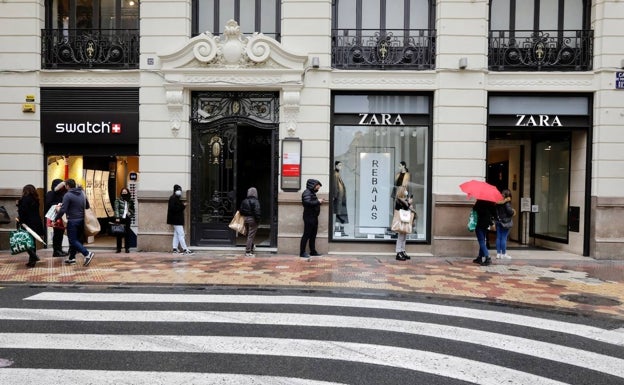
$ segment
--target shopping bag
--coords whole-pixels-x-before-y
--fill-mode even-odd
[[[126,224],[109,222],[110,227],[110,231],[109,231],[111,235],[116,235],[114,236],[120,235],[124,235],[125,233],[125,225]]]
[[[57,216],[56,205],[52,205],[46,213],[45,216],[46,219],[48,219],[52,222],[54,222],[55,221]]]
[[[400,209],[399,212],[399,217],[402,223],[403,222],[410,222],[411,224],[412,219],[411,212],[410,210],[406,210]]]
[[[240,214],[240,211],[237,211],[229,225],[229,228],[243,235],[246,235],[246,231],[244,223],[244,216]]]
[[[471,211],[468,219],[467,228],[468,230],[472,232],[476,229],[477,222],[478,218],[477,213],[474,209],[472,210]]]
[[[33,237],[26,231],[20,229],[10,233],[9,241],[11,253],[13,255],[21,253],[30,250],[35,249],[35,245]]]
[[[8,213],[8,212],[4,206],[0,206],[0,224],[9,224],[11,221],[10,217]]]
[[[101,228],[98,220],[93,211],[89,208],[85,209],[84,216],[84,231],[86,236],[95,236],[100,232]]]
[[[391,225],[391,230],[395,232],[404,234],[408,234],[412,232],[412,223],[411,216],[412,214],[410,210],[394,210],[393,218]],[[405,211],[409,214],[409,218],[407,222],[402,221],[400,211]]]

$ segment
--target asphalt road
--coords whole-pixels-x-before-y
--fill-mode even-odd
[[[620,385],[624,383],[624,322],[611,319],[584,317],[549,311],[409,295],[360,295],[332,291],[268,290],[224,288],[127,288],[10,286],[0,289],[0,370],[0,384],[292,384],[296,385],[337,384],[445,384],[583,384]]]

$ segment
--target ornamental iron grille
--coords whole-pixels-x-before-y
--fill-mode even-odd
[[[70,68],[74,69],[93,68],[135,69],[139,68],[139,29],[42,29],[42,69],[63,69]]]
[[[253,125],[268,128],[273,128],[275,124],[279,124],[279,108],[278,99],[275,93],[265,92],[220,92],[218,93],[197,93],[193,101],[191,115],[191,121],[202,123],[209,123],[218,121],[223,122],[235,122],[244,120],[252,122]]]
[[[592,69],[593,49],[593,30],[565,30],[561,31],[551,30],[529,31],[491,30],[489,38],[489,69],[495,71],[588,71]]]
[[[332,67],[340,69],[375,69],[388,70],[397,69],[426,70],[435,68],[435,30],[423,29],[392,31],[365,29],[333,29],[332,34]]]

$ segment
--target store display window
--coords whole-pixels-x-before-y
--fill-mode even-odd
[[[330,177],[331,227],[331,239],[335,241],[346,240],[394,240],[398,234],[390,230],[394,209],[396,191],[399,186],[405,186],[412,200],[416,215],[412,232],[406,239],[413,241],[428,241],[428,217],[430,189],[430,95],[344,95],[338,94],[333,96],[332,139],[332,156]]]

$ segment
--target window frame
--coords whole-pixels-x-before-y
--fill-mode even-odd
[[[192,0],[192,28],[191,32],[193,37],[205,32],[210,32],[216,36],[220,36],[228,20],[219,20],[219,16],[220,2],[225,1],[234,2],[234,18],[240,26],[240,13],[241,11],[240,0],[214,0],[213,19],[213,31],[199,31],[199,20],[200,4],[203,0]],[[274,31],[263,31],[263,27],[262,22],[262,0],[255,0],[254,15],[254,31],[245,31],[241,25],[241,32],[244,34],[250,34],[256,32],[262,33],[273,38],[278,41],[281,41],[281,0],[276,0],[275,21]]]

